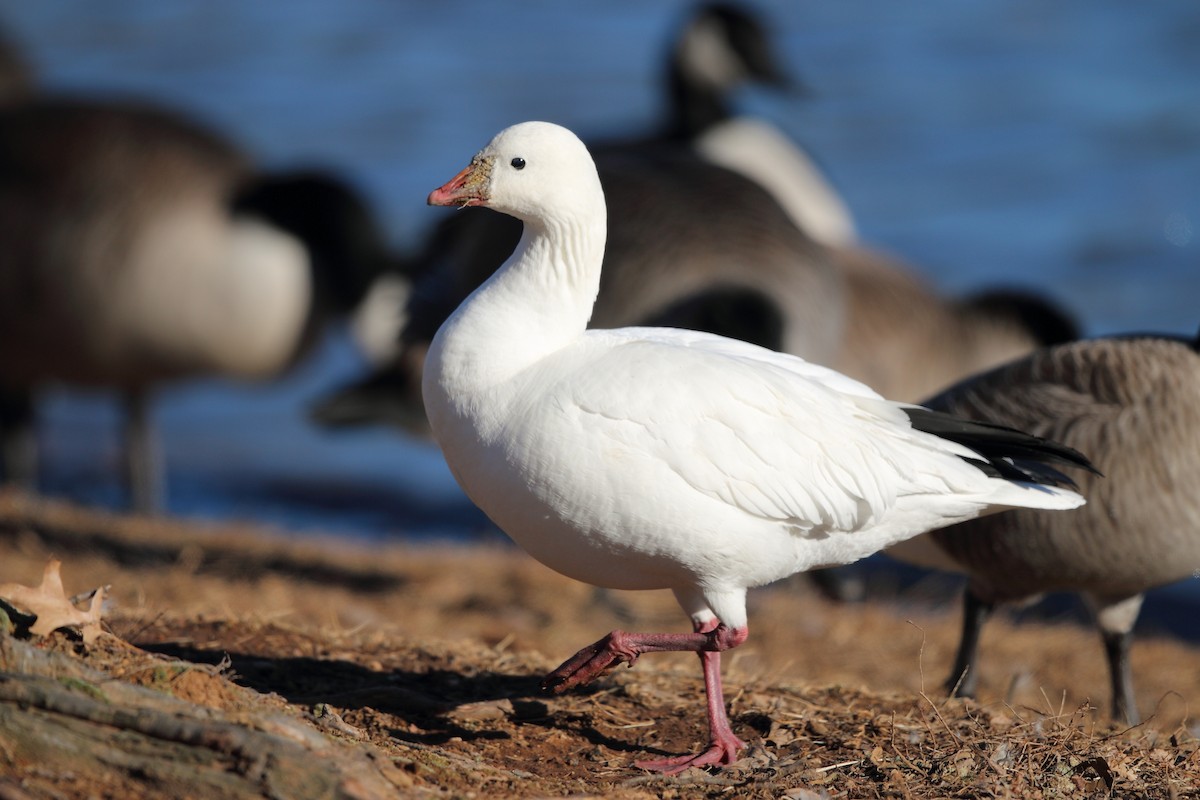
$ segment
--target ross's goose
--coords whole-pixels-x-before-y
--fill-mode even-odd
[[[42,97],[0,110],[0,237],[5,243],[5,264],[0,273],[0,427],[6,479],[29,483],[34,478],[33,422],[35,393],[50,382],[118,390],[127,400],[130,423],[126,434],[129,480],[136,509],[153,510],[161,493],[159,469],[147,415],[147,393],[163,381],[192,376],[274,377],[294,362],[332,316],[350,309],[389,260],[382,237],[362,200],[339,179],[318,173],[259,174],[229,142],[175,113],[135,103]]]
[[[711,744],[700,754],[640,763],[647,769],[675,772],[691,766],[731,763],[743,746],[730,727],[722,697],[718,654],[747,640],[746,590],[814,567],[849,562],[932,528],[1010,507],[1073,508],[1084,502],[1077,493],[1051,485],[1064,477],[1042,461],[1088,462],[1074,451],[1006,429],[971,424],[923,409],[888,402],[863,385],[828,369],[745,343],[698,332],[660,328],[586,329],[599,286],[606,231],[605,197],[588,150],[570,131],[549,123],[529,122],[503,130],[458,175],[428,196],[433,205],[486,206],[521,219],[525,228],[517,250],[441,327],[429,350],[422,388],[432,430],[457,481],[478,506],[537,560],[574,579],[614,589],[671,589],[693,623],[693,634],[640,634],[614,631],[548,674],[544,686],[558,692],[588,682],[619,662],[631,663],[648,651],[698,652],[705,678]]]
[[[1101,480],[1085,474],[1080,487],[1089,505],[1064,515],[1025,510],[972,521],[906,542],[890,554],[920,564],[965,572],[969,577],[965,598],[963,637],[947,687],[971,696],[978,681],[978,646],[981,627],[995,604],[1032,598],[1049,591],[1081,592],[1094,612],[1103,640],[1111,678],[1113,716],[1134,725],[1138,719],[1128,652],[1144,591],[1195,575],[1200,566],[1200,418],[1200,342],[1147,335],[1082,341],[1042,350],[1019,361],[957,385],[931,401],[931,406],[965,417],[1020,427],[1086,451],[1108,478]]]
[[[590,323],[593,327],[665,325],[717,333],[826,363],[840,350],[843,334],[843,279],[824,250],[801,232],[764,189],[736,173],[707,163],[682,151],[656,148],[625,152],[608,149],[595,158],[604,192],[613,202],[601,283]],[[414,286],[407,307],[398,352],[365,377],[321,400],[313,415],[321,423],[338,427],[385,420],[411,431],[428,432],[420,391],[424,354],[437,329],[464,298],[494,272],[516,246],[522,232],[519,220],[482,209],[468,209],[440,224],[422,252],[411,261]],[[860,583],[822,571],[810,574],[823,592],[843,600],[861,595]]]

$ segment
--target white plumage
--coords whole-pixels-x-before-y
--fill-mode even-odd
[[[818,566],[854,561],[913,535],[1005,507],[1072,508],[1084,501],[1070,490],[996,477],[998,462],[965,446],[914,428],[910,407],[886,401],[863,384],[803,360],[721,337],[673,329],[585,330],[598,287],[605,235],[605,200],[588,151],[571,132],[547,123],[526,123],[504,130],[456,178],[430,195],[432,205],[487,205],[524,220],[525,231],[514,255],[449,318],[432,342],[422,388],[434,434],[462,488],[495,522],[537,559],[568,576],[600,586],[629,589],[672,589],[693,622],[695,634],[611,634],[550,674],[547,684],[559,690],[585,682],[613,664],[656,649],[700,651],[709,685],[711,748],[699,755],[642,765],[672,771],[691,765],[731,762],[741,745],[725,720],[716,652],[744,642],[746,630],[745,590]]]

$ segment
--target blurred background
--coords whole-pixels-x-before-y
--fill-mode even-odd
[[[1132,5],[1113,0],[930,2],[781,0],[757,3],[787,69],[804,85],[803,91],[748,89],[735,98],[740,111],[764,117],[808,147],[846,201],[865,243],[904,258],[940,289],[954,293],[1005,284],[1039,291],[1076,315],[1086,335],[1146,330],[1192,335],[1200,320],[1200,5],[1188,0]],[[673,35],[691,3],[634,1],[502,3],[357,0],[244,3],[240,0],[49,0],[35,3],[2,0],[0,26],[28,63],[40,91],[145,98],[184,113],[219,131],[271,168],[316,165],[336,170],[364,192],[397,252],[412,252],[446,210],[425,207],[427,192],[449,179],[500,128],[529,118],[559,122],[587,137],[631,136],[649,131],[664,116],[663,65]],[[418,538],[494,535],[457,489],[433,444],[384,428],[326,432],[309,423],[305,410],[316,398],[366,368],[347,331],[335,329],[303,363],[278,382],[254,386],[209,380],[178,384],[157,395],[154,413],[167,463],[167,513],[206,520],[251,519],[301,533]],[[47,493],[112,508],[123,505],[117,406],[104,394],[54,389],[39,429],[42,486]]]

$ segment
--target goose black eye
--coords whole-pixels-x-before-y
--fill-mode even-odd
[[[520,157],[514,157],[510,163],[513,168],[517,170],[521,170],[527,165],[524,159]]]

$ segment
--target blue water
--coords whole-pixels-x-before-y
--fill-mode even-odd
[[[1200,316],[1200,4],[1187,0],[1132,4],[1110,0],[938,0],[917,4],[878,0],[782,0],[764,4],[787,62],[810,89],[805,97],[751,90],[741,105],[774,121],[812,149],[847,198],[866,241],[910,260],[948,292],[1001,283],[1026,285],[1052,294],[1079,315],[1090,335],[1127,330],[1195,331]],[[448,179],[497,129],[527,118],[551,119],[593,136],[645,131],[659,118],[662,51],[686,3],[633,0],[504,3],[382,0],[250,2],[243,0],[0,0],[0,19],[51,90],[146,96],[190,112],[227,133],[272,167],[316,163],[338,168],[366,191],[398,249],[410,250],[441,211],[424,206],[426,192]],[[456,488],[434,447],[389,430],[328,434],[306,424],[304,406],[362,368],[346,336],[339,332],[299,371],[278,384],[251,388],[207,381],[165,391],[156,410],[168,460],[171,513],[199,519],[252,519],[292,530],[380,536],[458,536],[487,528]],[[41,432],[49,491],[100,505],[118,506],[116,413],[107,398],[55,392]]]

